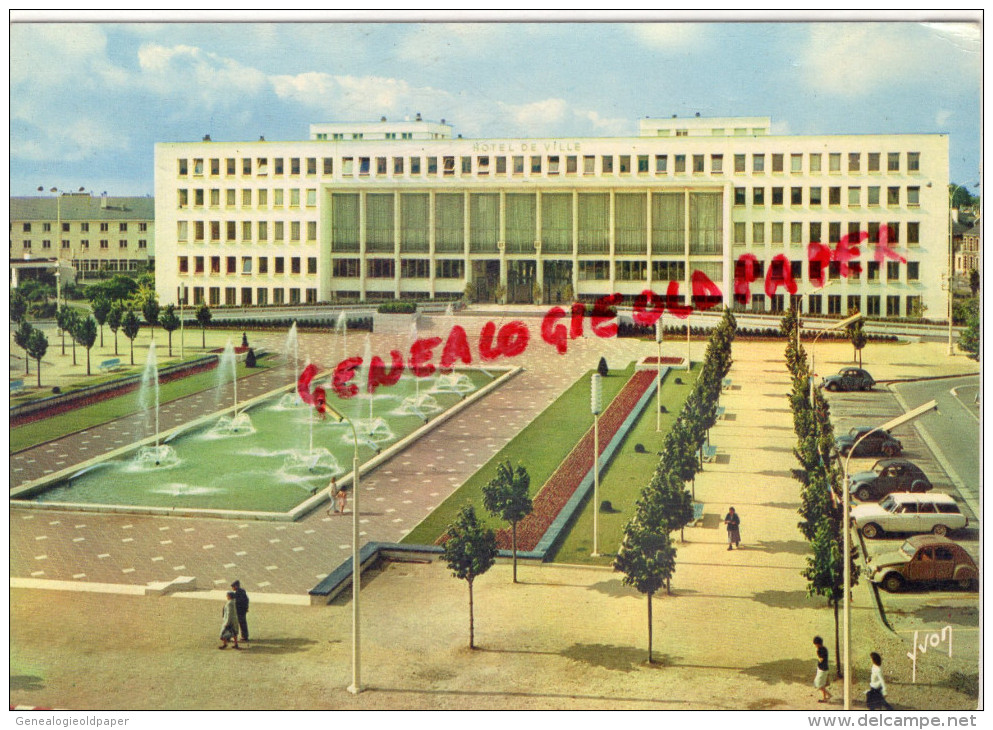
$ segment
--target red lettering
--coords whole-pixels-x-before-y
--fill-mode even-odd
[[[584,319],[586,308],[584,304],[580,302],[576,302],[572,304],[571,310],[570,339],[574,339],[583,337],[584,325]]]
[[[680,298],[678,291],[679,283],[674,280],[668,283],[666,298],[666,307],[672,315],[680,319],[686,319],[692,311],[692,306],[679,304]]]
[[[341,361],[335,368],[332,381],[333,389],[340,398],[350,398],[355,396],[358,392],[358,387],[354,384],[345,384],[355,376],[355,371],[363,362],[362,358],[358,357],[352,357]]]
[[[458,325],[454,325],[451,330],[442,353],[441,364],[441,368],[451,368],[457,358],[465,364],[471,364],[472,357],[464,328]]]
[[[855,264],[850,271],[848,262],[857,258],[860,254],[859,244],[868,238],[868,231],[860,231],[853,241],[851,236],[847,234],[843,236],[837,244],[833,255],[833,259],[840,264],[840,276],[846,278],[853,274],[857,274],[861,267]]]
[[[562,324],[556,324],[557,321],[565,316],[565,311],[560,307],[556,306],[551,308],[542,320],[541,333],[542,339],[547,343],[554,346],[559,354],[565,354],[567,351],[567,328]]]
[[[409,367],[416,377],[428,377],[437,369],[429,361],[433,355],[432,349],[439,345],[442,341],[440,337],[417,339],[411,346],[410,350]]]
[[[885,225],[881,227],[878,242],[875,244],[874,257],[876,261],[881,263],[888,258],[896,260],[902,263],[906,263],[906,259],[901,256],[888,245],[889,239],[889,226]]]
[[[313,364],[308,364],[302,372],[298,379],[297,390],[299,395],[304,403],[315,406],[318,413],[323,417],[326,410],[326,395],[325,390],[321,387],[316,387],[312,394],[309,387],[318,370],[317,366]]]
[[[633,309],[633,319],[636,324],[650,327],[655,325],[659,318],[663,315],[665,303],[663,299],[652,291],[646,289],[640,294],[636,296]],[[650,306],[650,311],[645,308]]]
[[[826,246],[818,242],[811,242],[808,246],[808,260],[811,265],[809,275],[810,282],[819,288],[823,286],[826,272],[832,258],[831,250]],[[819,267],[811,266],[818,262]]]
[[[693,304],[699,311],[706,311],[716,306],[722,302],[722,294],[719,287],[703,272],[698,270],[694,270],[691,275],[692,297]]]
[[[750,289],[750,285],[757,277],[756,271],[757,265],[757,257],[753,254],[742,254],[736,262],[734,277],[734,301],[739,304],[747,304],[750,300],[751,293]]]
[[[512,357],[523,353],[527,347],[530,335],[528,327],[523,322],[517,321],[511,321],[500,328],[497,341],[498,347],[506,357]]]
[[[396,350],[391,350],[392,367],[388,372],[382,359],[378,356],[372,357],[368,379],[367,391],[372,395],[380,385],[392,386],[396,384],[399,380],[404,369],[404,361],[400,352]]]
[[[591,328],[596,335],[602,338],[608,338],[616,336],[617,332],[617,323],[609,321],[616,318],[616,313],[610,308],[624,300],[620,293],[615,293],[610,295],[606,295],[596,300],[593,310]]]
[[[765,292],[767,296],[772,297],[776,292],[779,286],[784,286],[791,295],[796,293],[797,289],[797,285],[793,279],[790,262],[785,254],[777,254],[773,259],[767,273],[765,281]]]
[[[489,321],[483,327],[480,334],[479,348],[481,357],[485,361],[494,360],[500,356],[500,349],[493,349],[493,339],[496,332],[496,326],[493,322]]]

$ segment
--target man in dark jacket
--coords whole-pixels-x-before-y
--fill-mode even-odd
[[[249,598],[246,591],[240,586],[240,581],[236,580],[230,585],[235,595],[235,606],[237,614],[237,618],[241,634],[241,639],[244,643],[249,641],[249,634],[247,622],[247,614],[249,607]]]

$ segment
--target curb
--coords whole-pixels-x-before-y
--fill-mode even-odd
[[[877,381],[877,384],[886,385],[890,384],[907,383],[943,380],[980,376],[982,372],[978,371],[974,373],[967,373],[952,375],[927,376],[916,378],[909,378],[887,379]]]

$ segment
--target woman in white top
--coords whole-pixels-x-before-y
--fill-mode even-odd
[[[866,700],[867,708],[871,710],[876,710],[880,709],[893,710],[892,706],[888,703],[885,697],[886,693],[886,687],[881,668],[882,658],[877,652],[871,652],[870,657],[872,664],[870,678],[870,688],[866,693]]]

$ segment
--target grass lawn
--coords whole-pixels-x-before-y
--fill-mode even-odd
[[[547,408],[402,540],[407,544],[432,544],[448,528],[463,505],[472,503],[480,520],[495,530],[507,524],[489,514],[483,506],[482,487],[495,477],[497,464],[508,459],[514,466],[522,462],[531,476],[530,492],[533,497],[592,425],[590,410],[590,376],[593,370],[583,375],[561,396]],[[604,404],[611,402],[633,373],[633,364],[624,370],[614,370],[602,381]]]
[[[29,423],[10,430],[9,451],[14,453],[63,436],[141,411],[139,391],[135,391],[61,414]],[[217,386],[217,374],[216,369],[179,379],[160,385],[160,405],[179,398]],[[237,369],[239,378],[269,366],[268,358],[261,358],[255,370],[246,368],[243,362],[238,362]]]
[[[662,402],[668,412],[661,415],[661,432],[656,432],[655,398],[647,407],[616,453],[607,470],[600,480],[599,499],[610,501],[613,512],[599,514],[598,550],[602,553],[599,558],[591,557],[592,550],[593,522],[592,491],[560,540],[551,557],[552,562],[575,564],[610,565],[623,537],[623,529],[634,513],[635,504],[658,464],[662,440],[676,419],[699,374],[700,364],[695,364],[689,378],[684,370],[670,370],[662,383]],[[647,453],[637,453],[634,446],[641,443]],[[675,382],[677,378],[683,381],[680,385]]]

